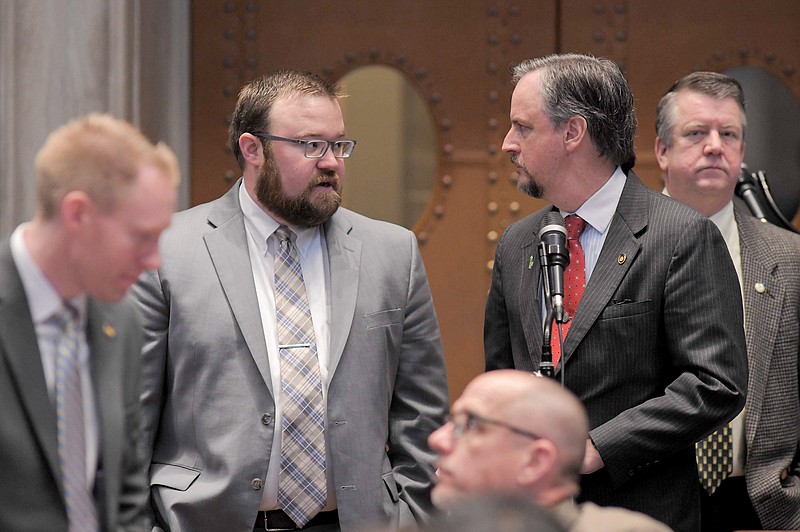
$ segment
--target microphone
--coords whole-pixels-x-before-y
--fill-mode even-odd
[[[738,178],[735,188],[735,192],[745,203],[753,215],[762,222],[766,223],[767,219],[757,197],[755,190],[755,185],[752,177],[744,161],[741,165],[741,172]]]
[[[543,261],[544,278],[549,282],[545,290],[546,295],[548,288],[554,314],[554,318],[557,323],[565,323],[563,303],[564,291],[564,272],[570,261],[569,252],[567,248],[567,233],[563,219],[558,211],[550,211],[545,215],[543,223],[538,235],[541,247],[546,258],[546,262]]]

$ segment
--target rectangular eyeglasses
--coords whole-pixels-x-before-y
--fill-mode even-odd
[[[329,141],[320,139],[300,139],[288,138],[257,132],[251,133],[260,138],[274,141],[289,142],[304,146],[304,157],[314,159],[321,158],[325,155],[329,147],[332,148],[333,155],[337,158],[348,158],[352,153],[356,144],[356,140],[345,139],[333,141]]]

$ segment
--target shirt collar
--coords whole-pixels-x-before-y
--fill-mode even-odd
[[[245,224],[255,241],[262,254],[266,256],[269,238],[281,224],[268,215],[246,190],[242,180],[239,192],[239,201],[243,213]],[[306,251],[319,231],[319,227],[299,227],[290,225],[288,226],[296,235],[295,246],[301,257],[305,255]]]
[[[608,228],[616,211],[618,203],[626,182],[626,176],[619,165],[612,175],[600,189],[588,199],[573,213],[572,212],[560,211],[563,217],[571,214],[576,214],[586,221],[587,223],[601,234],[604,234]]]
[[[29,222],[18,226],[12,234],[10,239],[11,253],[24,288],[32,320],[36,324],[45,322],[64,307],[64,301],[31,256],[24,240],[24,233],[30,226]],[[67,301],[79,312],[79,322],[82,326],[86,323],[87,307],[87,298],[85,294],[80,294]]]

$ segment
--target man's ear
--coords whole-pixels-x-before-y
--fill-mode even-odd
[[[253,166],[260,167],[264,160],[263,147],[260,139],[250,133],[244,133],[239,137],[238,144],[242,155],[246,162]]]
[[[517,475],[517,481],[522,485],[527,485],[536,484],[543,478],[552,475],[557,465],[558,450],[553,442],[545,439],[539,439],[530,443],[524,464],[520,468]]]
[[[668,167],[667,152],[668,148],[666,144],[661,138],[657,136],[655,140],[655,154],[660,168],[662,172],[666,172]]]
[[[81,229],[86,224],[94,209],[94,204],[91,198],[83,191],[74,190],[67,193],[60,201],[60,209],[59,214],[63,225],[71,232]]]
[[[565,146],[568,152],[573,152],[578,148],[587,136],[587,123],[584,117],[575,115],[564,123],[563,128]]]

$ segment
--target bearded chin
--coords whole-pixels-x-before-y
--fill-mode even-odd
[[[329,219],[338,209],[341,204],[341,188],[334,172],[326,177],[334,183],[329,193],[320,195],[314,200],[310,199],[315,185],[318,181],[320,176],[314,179],[306,190],[297,196],[291,197],[286,194],[282,184],[279,172],[273,160],[269,157],[260,170],[255,187],[256,196],[261,204],[271,213],[290,224],[299,227],[314,227],[320,225]]]
[[[527,178],[526,182],[518,181],[517,188],[524,194],[531,197],[539,199],[543,197],[543,191],[541,187],[535,180],[531,174],[523,167],[521,167],[525,174]]]

